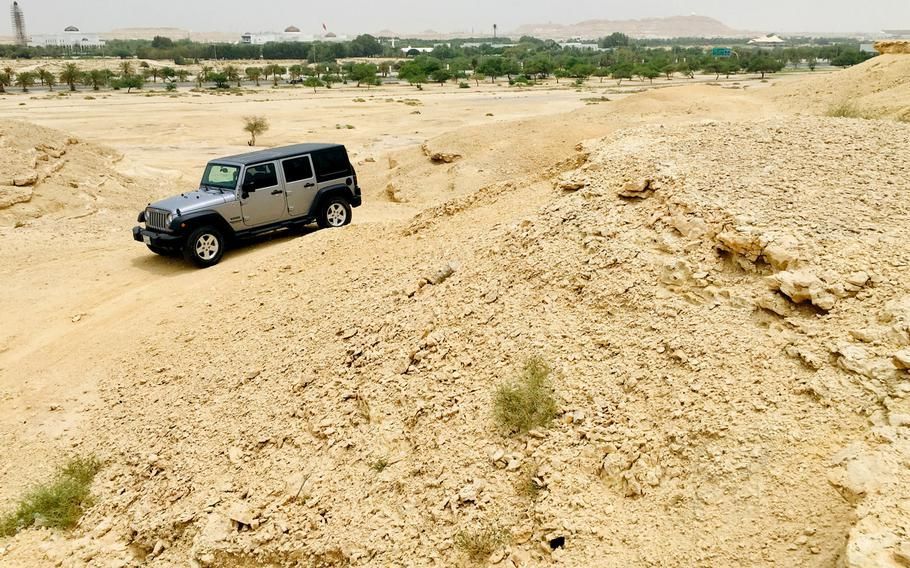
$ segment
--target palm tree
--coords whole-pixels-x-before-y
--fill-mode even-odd
[[[200,70],[197,74],[196,79],[197,87],[202,88],[204,82],[208,80],[209,76],[212,71],[212,67],[204,65],[200,69]]]
[[[46,69],[42,68],[37,71],[37,76],[41,84],[48,86],[49,90],[53,92],[53,86],[55,85],[56,81],[54,74]]]
[[[250,80],[254,81],[257,87],[260,86],[260,79],[262,75],[263,71],[260,67],[250,67],[245,70],[246,75]]]
[[[175,73],[177,77],[180,82],[186,82],[188,78],[189,74],[189,72],[185,69],[176,69]]]
[[[133,67],[131,61],[122,61],[120,64],[120,76],[123,78],[130,77],[133,73]]]
[[[30,72],[21,72],[16,75],[16,85],[21,87],[24,93],[28,92],[28,88],[34,85],[36,78],[34,73]]]
[[[9,73],[4,70],[3,72],[0,72],[0,93],[6,93],[5,87],[9,86],[12,82],[10,73]]]
[[[241,87],[241,77],[239,69],[233,65],[227,65],[223,70],[223,72],[228,81],[234,81],[237,83],[237,87]]]
[[[84,80],[89,85],[96,91],[100,90],[100,87],[107,84],[112,74],[109,70],[93,70],[86,73]]]
[[[76,82],[80,81],[82,74],[76,65],[72,63],[65,64],[64,71],[60,73],[60,80],[68,85],[69,85],[70,91],[76,91]]]

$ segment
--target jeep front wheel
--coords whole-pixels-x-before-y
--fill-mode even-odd
[[[340,197],[333,197],[326,200],[321,206],[317,220],[317,222],[320,228],[336,228],[344,226],[351,222],[351,208],[347,200]]]
[[[184,257],[189,261],[201,268],[209,267],[218,263],[222,258],[224,251],[224,239],[220,231],[214,227],[210,226],[205,226],[194,230],[190,234],[185,243],[183,251]]]

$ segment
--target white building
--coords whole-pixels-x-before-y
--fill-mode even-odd
[[[318,41],[334,42],[347,40],[347,36],[338,36],[331,32],[319,37],[309,34],[303,34],[300,29],[295,26],[290,26],[282,32],[274,32],[244,33],[241,37],[241,43],[251,45],[263,45],[269,43],[307,42]]]
[[[54,34],[40,34],[32,35],[28,43],[28,47],[63,47],[73,49],[83,49],[104,47],[106,41],[100,38],[99,34],[82,32],[76,26],[68,26],[63,32]]]
[[[754,45],[760,47],[777,47],[782,46],[786,44],[785,40],[776,35],[769,35],[753,39],[748,42],[750,45]]]
[[[598,44],[594,43],[568,42],[562,42],[557,44],[564,49],[570,49],[587,50],[592,51],[601,50]]]

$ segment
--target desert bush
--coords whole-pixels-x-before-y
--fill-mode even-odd
[[[460,81],[458,85],[459,88],[466,89],[470,88],[470,86],[467,82],[463,81]]]
[[[541,358],[532,358],[525,364],[522,375],[514,384],[501,384],[497,389],[494,402],[494,416],[498,426],[511,433],[524,433],[535,428],[547,426],[556,415],[557,405],[549,378],[551,368]]]
[[[826,116],[840,118],[856,118],[869,120],[879,118],[879,114],[868,109],[863,109],[851,101],[842,101],[831,106],[826,113]]]
[[[454,540],[455,545],[471,562],[478,563],[485,561],[497,548],[506,544],[511,535],[507,530],[493,524],[488,524],[471,531],[461,531],[456,534]]]
[[[375,472],[380,473],[386,469],[390,465],[390,461],[384,457],[382,457],[370,464],[370,468],[374,470]]]
[[[23,529],[36,525],[47,527],[67,529],[74,527],[81,517],[84,510],[91,505],[90,485],[101,467],[101,463],[93,457],[87,458],[76,458],[70,461],[61,469],[50,483],[34,487],[19,503],[14,512],[0,518],[0,536],[10,536]]]
[[[249,116],[243,118],[244,122],[244,126],[243,129],[251,135],[251,139],[247,142],[249,146],[255,146],[257,136],[266,132],[269,128],[268,120],[264,117],[258,116]]]
[[[517,494],[532,501],[536,500],[545,487],[539,476],[537,464],[531,464],[522,468],[521,474],[515,482],[515,489]]]

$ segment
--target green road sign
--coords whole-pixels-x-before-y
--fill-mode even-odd
[[[732,56],[732,48],[724,48],[716,47],[712,49],[712,56],[716,58],[728,58]]]

